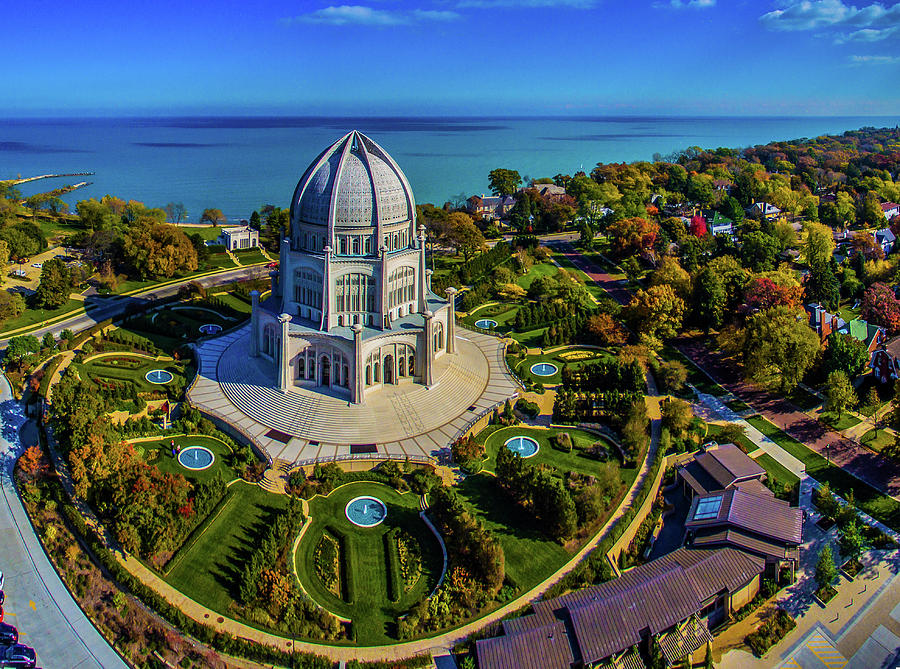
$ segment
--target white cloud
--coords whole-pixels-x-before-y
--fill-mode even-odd
[[[849,58],[852,65],[889,65],[900,64],[900,57],[896,56],[870,55],[854,55]]]
[[[835,42],[841,44],[851,42],[859,42],[868,43],[881,41],[893,35],[898,31],[898,27],[893,27],[879,30],[870,28],[861,29],[847,34],[843,34],[836,37]]]
[[[774,30],[789,31],[800,31],[839,26],[861,28],[885,28],[900,25],[900,3],[887,7],[878,2],[859,8],[854,5],[847,5],[841,0],[789,0],[781,3],[781,8],[763,14],[759,19],[762,24]]]
[[[375,27],[382,27],[411,24],[415,22],[436,21],[451,21],[459,18],[458,13],[451,11],[427,10],[414,10],[410,12],[375,9],[369,7],[357,5],[341,5],[325,7],[299,16],[284,19],[283,23],[289,24],[298,23],[309,23],[339,26],[350,25],[361,25]]]
[[[652,6],[657,9],[674,9],[678,10],[683,9],[705,9],[715,7],[716,3],[716,0],[669,0],[669,2],[654,2]]]
[[[500,8],[536,8],[565,7],[573,9],[590,9],[599,4],[599,0],[460,0],[457,5],[458,8],[479,8],[483,9]]]

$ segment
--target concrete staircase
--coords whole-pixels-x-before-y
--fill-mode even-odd
[[[277,494],[286,494],[286,485],[288,477],[288,472],[291,466],[290,462],[276,458],[273,462],[272,466],[264,472],[263,478],[259,483],[260,487],[270,492]]]

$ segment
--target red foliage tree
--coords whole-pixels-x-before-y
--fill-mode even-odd
[[[693,216],[690,222],[689,227],[690,233],[696,237],[701,238],[708,234],[706,219],[701,216]]]
[[[640,217],[622,219],[611,224],[608,228],[607,233],[611,241],[612,247],[615,253],[622,257],[630,256],[653,248],[659,232],[659,227],[657,223]]]
[[[741,309],[742,313],[753,313],[766,310],[778,306],[785,306],[794,307],[800,304],[802,297],[802,287],[796,286],[783,286],[776,283],[768,277],[757,277],[749,282],[745,290],[744,304]]]
[[[900,330],[900,303],[893,290],[886,284],[878,282],[865,291],[861,303],[861,317],[868,321],[887,328],[890,334],[897,334]]]

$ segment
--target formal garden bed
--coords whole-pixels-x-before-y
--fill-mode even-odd
[[[777,607],[766,616],[758,628],[746,637],[745,641],[756,657],[762,657],[769,649],[780,641],[797,626],[793,617],[784,609]]]
[[[419,516],[419,496],[413,493],[402,494],[386,484],[362,481],[343,485],[325,496],[316,496],[309,501],[310,521],[292,559],[301,585],[314,601],[338,617],[352,620],[351,636],[358,643],[368,646],[396,640],[396,619],[433,590],[441,575],[443,560],[440,543]],[[363,496],[370,496],[382,502],[387,511],[383,521],[373,527],[360,527],[346,517],[345,508],[350,501]]]
[[[607,350],[575,346],[569,346],[561,349],[542,354],[528,354],[523,350],[516,355],[508,354],[508,361],[512,370],[525,384],[526,388],[539,384],[543,386],[552,386],[561,383],[564,370],[576,371],[587,364],[601,360],[610,360],[614,358],[613,354]],[[540,365],[550,365],[547,369],[541,370]]]
[[[830,585],[826,585],[820,587],[814,591],[814,595],[824,606],[837,595],[837,589]]]

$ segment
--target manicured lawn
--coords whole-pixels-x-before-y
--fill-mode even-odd
[[[602,437],[580,430],[545,429],[533,428],[519,425],[503,428],[490,433],[485,440],[486,458],[484,466],[488,470],[493,472],[497,453],[511,437],[522,435],[533,438],[540,444],[538,452],[527,459],[529,463],[548,465],[560,472],[575,471],[585,474],[595,474],[602,465],[599,461],[581,455],[579,451],[586,449],[596,442],[601,442],[606,445],[610,461],[618,464],[617,451],[614,446]],[[564,432],[570,433],[573,443],[573,452],[566,453],[553,447],[550,442],[550,437]]]
[[[523,288],[527,290],[536,279],[541,276],[555,276],[559,269],[553,264],[549,262],[534,264],[525,274],[517,278],[516,283]]]
[[[28,309],[19,316],[3,322],[2,326],[3,332],[7,332],[21,328],[41,323],[48,320],[54,319],[75,311],[84,307],[84,302],[76,299],[69,299],[68,302],[57,309],[50,310],[46,309]],[[37,288],[36,282],[33,287]]]
[[[213,269],[232,268],[237,267],[237,266],[228,254],[224,252],[220,253],[213,253],[205,260],[200,270],[208,271]]]
[[[223,301],[227,305],[236,311],[245,314],[249,316],[251,312],[251,304],[229,293],[219,293],[214,296]]]
[[[895,438],[891,434],[884,430],[880,429],[873,429],[866,432],[862,437],[860,441],[870,448],[879,452],[886,447],[893,445]]]
[[[199,234],[205,241],[211,241],[216,239],[221,233],[222,226],[188,227],[180,227],[188,236],[195,234]]]
[[[230,464],[232,457],[231,448],[223,442],[213,437],[202,435],[186,435],[174,438],[175,443],[183,449],[192,446],[202,446],[212,451],[215,457],[213,464],[209,468],[197,471],[188,469],[182,466],[171,452],[171,444],[172,438],[165,438],[153,441],[135,442],[134,446],[144,452],[144,458],[165,473],[181,474],[193,482],[202,483],[221,475],[226,481],[230,481],[237,477]]]
[[[817,407],[823,403],[822,399],[798,386],[787,395],[787,399],[804,411],[808,411]]]
[[[269,261],[258,248],[249,249],[249,250],[234,252],[234,255],[242,266],[261,263]]]
[[[769,479],[776,481],[780,484],[794,485],[800,479],[767,453],[764,453],[753,459],[766,470]]]
[[[548,540],[536,525],[534,517],[511,502],[498,487],[494,477],[485,473],[466,477],[457,489],[458,493],[473,506],[477,514],[500,541],[505,555],[505,566],[507,578],[521,591],[525,591],[541,581],[568,561],[572,555],[557,542]]]
[[[609,297],[609,295],[602,287],[598,285],[580,269],[575,266],[569,259],[558,253],[554,253],[554,259],[563,267],[567,270],[575,273],[585,284],[588,291],[596,301],[602,298]]]
[[[276,512],[286,508],[289,500],[288,496],[272,494],[255,485],[239,482],[232,485],[233,494],[199,532],[183,555],[177,557],[177,563],[167,577],[169,583],[189,597],[223,614],[235,615],[231,608],[232,602],[239,600],[239,582],[245,565]]]
[[[760,416],[747,419],[751,424],[787,451],[805,463],[808,474],[821,483],[828,483],[833,492],[845,498],[852,491],[856,502],[860,509],[894,529],[900,531],[900,503],[881,493],[842,469],[830,463],[823,457],[788,435]]]
[[[463,319],[463,322],[468,325],[474,326],[476,322],[482,319],[488,319],[496,321],[497,325],[494,329],[499,332],[509,332],[512,328],[512,324],[521,305],[509,303],[496,303],[481,306],[476,308]]]
[[[133,384],[138,392],[149,392],[164,391],[171,385],[183,388],[186,382],[186,365],[172,361],[158,361],[150,357],[129,353],[121,353],[91,359],[84,363],[73,363],[72,367],[76,370],[81,378],[98,385],[119,386]],[[147,380],[146,374],[157,369],[168,371],[173,375],[173,379],[165,384],[154,384]]]
[[[394,640],[392,629],[397,616],[428,595],[437,583],[442,567],[442,554],[439,543],[418,515],[419,496],[413,493],[402,494],[387,485],[370,482],[355,482],[338,488],[326,497],[317,496],[310,501],[310,524],[297,550],[295,565],[304,588],[313,600],[334,613],[352,620],[357,642],[363,645],[382,643]],[[386,535],[395,528],[402,528],[418,542],[423,558],[423,573],[412,587],[395,602],[391,601],[389,595]],[[343,588],[344,596],[340,597],[329,591],[316,573],[314,551],[325,530],[341,541],[344,558],[349,584]],[[356,526],[346,518],[345,509],[349,500],[362,495],[373,496],[387,504],[387,516],[381,524],[369,528]]]
[[[167,307],[151,314],[139,316],[129,320],[122,329],[150,339],[160,348],[165,351],[171,351],[180,344],[198,339],[205,335],[201,333],[200,326],[208,324],[218,325],[226,330],[240,323],[241,319],[223,316],[213,308],[189,304],[180,304]],[[244,304],[245,313],[249,315],[249,305]]]
[[[841,431],[858,425],[861,421],[860,419],[848,413],[838,415],[832,412],[822,412],[820,415],[820,419],[837,431]]]

